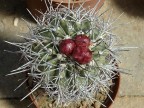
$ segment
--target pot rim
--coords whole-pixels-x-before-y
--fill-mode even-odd
[[[113,103],[113,102],[116,98],[118,94],[119,89],[121,80],[121,76],[120,73],[117,73],[116,77],[115,75],[116,78],[112,80],[114,83],[114,85],[110,87],[111,91],[109,91],[109,95],[110,95],[113,101],[111,101],[111,100],[108,96],[103,103],[105,106],[106,104],[106,107],[102,106],[99,108],[110,108]],[[115,71],[115,73],[116,73],[116,72]]]
[[[93,0],[91,0],[71,0],[70,4],[77,3],[79,3],[86,2],[84,3],[89,2]],[[62,2],[62,5],[64,3],[68,4],[69,2],[69,0],[53,0],[53,2],[57,2],[58,3]],[[100,0],[100,2],[103,1],[105,0]],[[97,0],[97,1],[98,1],[99,0]]]
[[[36,10],[41,10],[42,12],[46,12],[47,8],[45,4],[40,0],[26,0],[26,3],[27,7],[34,17],[35,15],[36,19],[38,15],[39,17],[41,14]],[[99,0],[101,1],[98,0],[77,0],[74,2],[72,2],[69,4],[71,8],[79,7],[80,5],[84,1],[84,3],[83,7],[89,7],[90,5],[90,8],[94,7],[95,4],[98,3],[97,8],[98,11],[103,5],[105,0]],[[69,0],[63,0],[65,1],[61,3],[61,0],[52,0],[52,4],[55,9],[58,5],[60,3],[64,6],[68,7],[68,2],[65,2]]]

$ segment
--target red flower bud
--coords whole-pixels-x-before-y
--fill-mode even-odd
[[[92,53],[88,48],[84,47],[76,47],[73,51],[72,56],[74,60],[80,64],[85,64],[89,63],[92,59]]]
[[[90,38],[88,36],[84,35],[80,34],[82,35],[77,35],[74,39],[77,46],[88,47],[90,44]]]
[[[67,56],[71,55],[72,52],[75,47],[76,46],[74,41],[71,39],[64,39],[66,40],[62,40],[60,43],[59,47],[60,53],[65,54]]]

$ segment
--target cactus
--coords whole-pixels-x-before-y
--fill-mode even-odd
[[[46,13],[42,13],[42,16],[36,20],[37,24],[36,27],[31,27],[30,31],[27,37],[23,37],[26,41],[21,43],[17,43],[7,42],[20,48],[20,52],[26,63],[20,67],[12,71],[13,73],[7,75],[12,75],[26,72],[28,77],[25,81],[31,78],[34,85],[30,93],[25,96],[22,100],[40,88],[44,89],[44,90],[47,95],[49,99],[54,99],[58,106],[64,105],[68,105],[73,102],[77,103],[83,100],[87,100],[92,102],[96,101],[102,104],[102,101],[94,97],[100,93],[104,93],[111,99],[108,93],[111,88],[109,87],[113,85],[112,78],[113,80],[120,70],[117,66],[118,61],[116,56],[119,48],[115,47],[115,35],[111,31],[112,23],[104,21],[98,14],[99,13],[95,12],[97,5],[91,9],[87,8],[83,8],[83,4],[77,8],[69,8],[62,6],[60,6],[64,8],[57,9],[59,8],[54,9],[51,5]],[[60,43],[66,40],[70,40],[74,41],[74,44],[78,44],[73,48],[72,54],[68,52],[68,54],[64,53],[60,51]],[[85,48],[91,58],[85,62],[82,61],[80,63],[75,56],[77,56],[76,50],[79,50],[82,54]],[[89,39],[89,43],[85,46],[79,46],[80,43],[75,41],[76,37],[81,35],[85,36]],[[61,45],[62,48],[66,46]],[[87,57],[83,56],[83,59]]]

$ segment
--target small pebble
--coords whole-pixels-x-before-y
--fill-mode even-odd
[[[18,26],[19,18],[14,18],[14,23],[13,23],[16,28]]]
[[[52,104],[49,104],[49,107],[52,108]]]

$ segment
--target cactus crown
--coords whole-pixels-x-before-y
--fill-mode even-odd
[[[55,99],[58,105],[62,105],[63,103],[67,105],[72,102],[77,102],[83,100],[99,101],[101,104],[101,101],[94,96],[101,92],[108,95],[109,86],[113,85],[112,81],[117,73],[113,72],[118,70],[116,65],[117,61],[115,53],[119,50],[114,49],[115,40],[114,35],[110,32],[111,22],[106,22],[102,19],[100,17],[95,11],[97,6],[91,9],[85,9],[82,4],[79,8],[71,9],[63,6],[63,8],[59,9],[53,9],[51,6],[49,11],[42,14],[41,18],[38,18],[36,27],[31,28],[29,33],[29,37],[23,37],[26,41],[22,43],[9,43],[19,47],[22,54],[26,61],[26,63],[17,69],[12,71],[14,72],[8,75],[11,75],[28,71],[28,78],[32,78],[34,85],[35,85],[29,94],[25,96],[22,100],[39,88],[43,88],[49,97],[50,98]],[[92,59],[89,63],[85,64],[80,64],[71,58],[60,53],[59,49],[59,45],[61,41],[69,38],[73,39],[77,35],[81,35],[79,34],[83,34],[89,37],[91,41],[89,48],[92,53]]]

